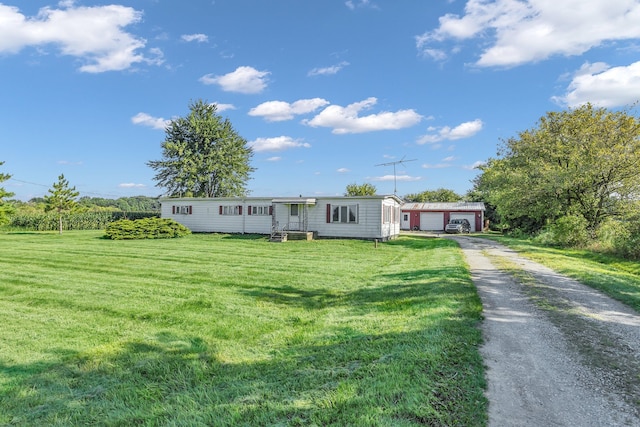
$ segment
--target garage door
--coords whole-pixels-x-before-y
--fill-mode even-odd
[[[451,213],[450,215],[450,219],[467,219],[469,222],[471,226],[470,231],[472,232],[476,232],[475,215],[474,213]]]
[[[420,215],[420,230],[437,231],[444,231],[444,213],[440,212],[422,212]]]

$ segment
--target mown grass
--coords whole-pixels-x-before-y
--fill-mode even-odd
[[[173,240],[115,241],[103,239],[101,232],[68,232],[62,235],[43,233],[0,233],[0,390],[0,425],[218,425],[344,426],[485,425],[487,406],[482,362],[479,354],[481,305],[456,243],[447,240],[406,237],[374,247],[373,242],[333,240],[274,244],[259,236],[195,235]]]
[[[529,239],[521,238],[515,238],[497,235],[487,235],[487,237],[500,242],[516,250],[523,255],[548,267],[558,272],[573,278],[584,284],[600,291],[640,312],[640,263],[611,255],[594,252],[589,250],[560,248],[540,245]]]

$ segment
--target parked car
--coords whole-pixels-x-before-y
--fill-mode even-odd
[[[470,233],[470,222],[466,219],[451,219],[445,228],[445,233]]]

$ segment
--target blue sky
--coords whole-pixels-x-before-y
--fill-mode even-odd
[[[495,156],[499,142],[533,126],[546,112],[579,106],[586,102],[610,108],[624,108],[640,100],[640,0],[272,0],[195,0],[31,1],[0,0],[0,145],[1,172],[14,175],[2,185],[22,200],[44,195],[62,172],[83,196],[115,198],[125,196],[162,194],[146,161],[160,159],[165,125],[170,118],[187,115],[189,102],[200,98],[218,104],[219,112],[254,149],[252,164],[256,169],[248,186],[253,196],[340,195],[350,183],[372,183],[382,195],[394,193],[394,167],[379,164],[410,160],[396,165],[395,178],[398,196],[445,187],[462,194],[471,189],[478,165]]]

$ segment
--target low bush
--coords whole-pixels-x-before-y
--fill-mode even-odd
[[[114,240],[133,239],[158,239],[182,237],[191,233],[189,229],[181,224],[171,219],[153,217],[134,220],[124,219],[110,223],[106,228],[106,237]]]
[[[640,259],[640,219],[634,218],[635,219],[623,221],[618,219],[610,219],[606,221],[598,228],[597,233],[598,241],[601,245],[603,250],[622,256],[629,259]]]
[[[587,222],[585,218],[579,215],[568,215],[558,219],[547,227],[536,237],[535,241],[541,244],[562,246],[563,247],[583,247],[587,245],[590,239],[587,227]]]

